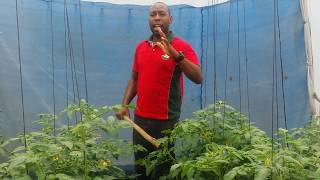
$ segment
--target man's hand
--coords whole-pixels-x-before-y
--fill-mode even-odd
[[[184,74],[191,80],[195,83],[198,84],[202,83],[203,77],[200,66],[197,65],[187,60],[184,61],[179,61],[179,66]],[[158,32],[161,38],[161,42],[156,42],[157,47],[158,46],[168,55],[175,61],[177,60],[179,56],[179,52],[171,45],[166,37],[165,33],[162,31],[160,27],[157,27],[155,30]]]
[[[117,113],[116,111],[116,116],[119,120],[123,120],[124,118],[124,116],[128,116],[130,119],[130,115],[129,110],[128,108],[124,108],[120,109]]]
[[[161,42],[156,42],[156,45],[161,48],[164,53],[174,58],[175,59],[179,54],[173,47],[168,40],[165,34],[161,29],[162,28],[158,27],[154,30],[158,31],[159,34],[161,38]]]

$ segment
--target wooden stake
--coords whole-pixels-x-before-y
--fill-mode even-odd
[[[128,116],[124,116],[124,120],[125,120],[130,123],[133,128],[141,135],[149,142],[157,148],[161,147],[160,146],[160,144],[156,142],[156,139],[151,136],[147,133],[139,126],[131,120]]]

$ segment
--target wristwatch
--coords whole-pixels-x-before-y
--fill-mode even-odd
[[[184,60],[185,56],[184,55],[181,51],[179,51],[178,56],[173,60],[177,61],[175,62],[178,63]]]

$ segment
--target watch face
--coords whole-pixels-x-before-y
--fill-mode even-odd
[[[177,59],[178,61],[179,62],[183,60],[185,58],[183,53],[181,52],[179,52],[179,55]]]

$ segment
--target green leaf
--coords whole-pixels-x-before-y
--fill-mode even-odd
[[[25,175],[22,177],[15,178],[15,180],[32,180],[32,178],[30,176],[26,175]]]
[[[1,163],[0,166],[0,168],[6,167],[10,164],[6,163]]]
[[[70,156],[81,157],[82,157],[83,153],[79,151],[72,151],[70,154]]]
[[[26,163],[29,157],[28,158],[26,154],[22,154],[22,155],[17,156],[13,159],[10,160],[10,164],[8,168],[11,169],[13,169],[18,166],[24,166]]]
[[[94,177],[93,180],[104,180],[104,178],[100,177]],[[106,177],[105,176],[105,178],[106,178]]]
[[[49,144],[48,147],[48,152],[55,154],[56,153],[58,153],[63,149],[60,147],[56,144]]]
[[[35,171],[38,179],[45,179],[45,174],[42,170],[40,164],[36,163],[35,166]]]
[[[73,115],[74,112],[72,110],[68,109],[66,113],[67,113],[67,117],[68,119],[72,119]]]
[[[95,139],[88,139],[90,140],[86,140],[85,142],[88,146],[88,144],[91,145],[95,145],[97,143]]]
[[[224,175],[224,180],[232,180],[236,177],[238,173],[237,172],[239,169],[239,167],[236,167],[234,168],[228,172],[228,173]]]
[[[190,160],[189,162],[185,164],[182,168],[181,177],[184,178],[188,173],[190,169],[191,168],[192,168],[191,162],[192,163]]]
[[[300,162],[293,158],[289,156],[283,156],[284,160],[290,162],[291,162],[299,166],[300,166],[301,170],[302,169],[304,168],[302,164]]]
[[[177,174],[179,174],[181,170],[177,168],[180,168],[182,165],[182,163],[177,163],[179,164],[175,164],[171,166],[170,171],[171,177],[175,177],[179,175]]]
[[[263,166],[260,166],[260,167],[256,169],[256,173],[254,177],[255,180],[264,180],[268,179],[268,178],[270,174],[270,169]]]
[[[131,126],[129,122],[125,121],[119,121],[118,124],[119,128],[131,128]]]
[[[70,141],[62,141],[61,144],[62,144],[69,148],[70,149],[72,149],[73,145],[74,144]]]
[[[238,153],[232,149],[230,152],[229,150],[229,152],[241,160],[243,160],[243,157]]]
[[[187,178],[190,179],[194,179],[195,168],[194,170],[194,168],[190,168],[187,173]]]
[[[60,174],[57,174],[55,175],[57,179],[58,178],[60,180],[73,180],[75,179],[70,176],[65,174],[58,173]]]
[[[0,145],[1,149],[2,148],[15,141],[17,141],[21,139],[19,138],[11,138],[7,140]]]
[[[178,168],[182,166],[182,163],[177,163],[179,164],[175,164],[171,166],[170,171],[174,171]]]
[[[157,161],[155,160],[153,161],[149,161],[147,165],[146,163],[146,175],[150,175],[152,171],[156,166],[157,165]]]
[[[103,177],[104,180],[116,180],[117,178],[113,176],[105,175]]]
[[[16,153],[22,151],[26,150],[25,149],[25,146],[20,146],[16,148],[12,151],[12,153]]]

